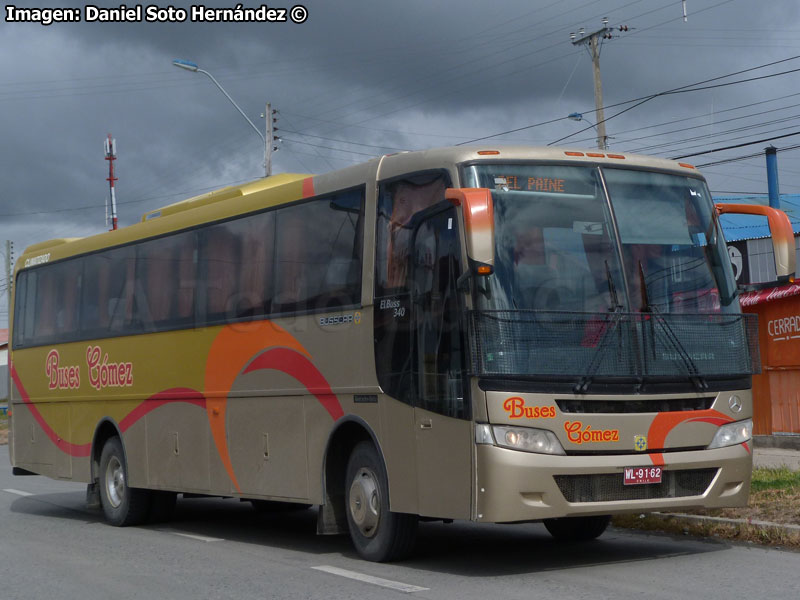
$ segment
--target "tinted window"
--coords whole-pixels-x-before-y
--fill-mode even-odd
[[[274,234],[275,212],[268,212],[211,226],[203,231],[202,269],[206,284],[206,322],[216,323],[268,314],[271,310],[274,252]]]
[[[154,331],[180,325],[191,325],[194,321],[194,307],[196,283],[196,232],[186,232],[138,244],[136,248],[136,278],[135,303],[136,319],[145,331]]]
[[[415,236],[412,269],[412,287],[417,356],[417,371],[419,394],[417,405],[427,410],[458,418],[469,417],[464,395],[466,372],[464,361],[466,347],[461,325],[462,312],[457,287],[457,280],[460,273],[460,258],[456,211],[452,207],[446,211],[431,217],[421,224]]]
[[[131,327],[133,311],[135,261],[134,247],[125,247],[94,254],[84,258],[85,269],[82,290],[81,313],[81,323],[82,337],[102,337],[120,333]]]
[[[412,308],[409,277],[412,253],[410,246],[412,239],[411,219],[413,215],[443,200],[450,180],[445,172],[435,172],[382,184],[379,191],[376,239],[375,306],[375,355],[377,375],[382,388],[394,398],[409,403],[413,402],[415,394],[412,373],[413,358],[412,339],[415,325],[412,319]]]
[[[79,299],[82,276],[82,258],[59,265],[49,265],[28,273],[26,280],[24,299],[17,289],[17,300],[24,304],[25,314],[23,318],[23,343],[42,344],[51,343],[55,340],[71,340],[77,338],[79,330]]]
[[[449,184],[449,179],[446,173],[439,172],[431,174],[426,174],[381,185],[379,194],[376,239],[376,297],[391,295],[402,290],[407,290],[407,279],[410,255],[409,245],[411,240],[410,221],[414,214],[444,199],[445,191]]]
[[[358,190],[280,209],[277,213],[276,251],[274,312],[295,312],[311,310],[323,310],[360,303],[361,259],[361,238],[362,192]]]
[[[16,291],[15,346],[36,345],[182,328],[256,318],[275,313],[331,309],[360,304],[363,206],[364,193],[362,188],[167,236],[27,270],[19,274]]]

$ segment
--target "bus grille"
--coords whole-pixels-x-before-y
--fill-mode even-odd
[[[568,502],[603,502],[627,500],[642,500],[696,496],[702,495],[708,488],[717,473],[717,468],[664,471],[661,484],[624,485],[622,473],[590,475],[556,475],[554,478],[560,490]]]
[[[709,409],[714,401],[714,397],[705,397],[701,398],[677,398],[646,400],[597,400],[569,399],[555,400],[561,412],[568,413],[607,414],[627,413],[626,414],[692,411]]]

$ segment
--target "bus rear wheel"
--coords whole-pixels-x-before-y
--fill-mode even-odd
[[[412,552],[416,538],[418,519],[416,515],[389,512],[388,486],[385,468],[373,444],[369,442],[360,442],[353,450],[348,461],[346,479],[346,513],[351,538],[358,553],[364,559],[377,562],[396,560],[406,557]]]
[[[130,488],[128,484],[128,472],[121,440],[117,437],[113,437],[106,442],[101,453],[99,479],[101,505],[106,519],[109,524],[120,527],[141,524],[148,519],[151,500],[151,493],[147,490]]]
[[[544,519],[544,525],[548,531],[554,538],[565,541],[586,541],[595,539],[601,535],[607,528],[611,520],[611,515],[599,515],[601,516],[570,517],[551,519]]]

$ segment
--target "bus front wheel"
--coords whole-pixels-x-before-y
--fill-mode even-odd
[[[365,441],[356,445],[349,458],[346,477],[346,513],[351,538],[358,554],[369,561],[382,562],[401,559],[412,552],[416,538],[418,519],[416,515],[394,513],[389,511],[388,486],[385,468],[373,444]]]
[[[99,477],[99,483],[101,503],[105,517],[109,524],[119,527],[140,524],[147,520],[150,508],[151,496],[148,490],[130,488],[128,484],[128,472],[121,440],[117,437],[113,437],[106,442],[101,453]]]
[[[544,525],[548,531],[554,538],[565,541],[586,541],[594,539],[600,536],[607,528],[611,520],[611,515],[602,515],[598,516],[572,517],[549,519],[544,519]]]

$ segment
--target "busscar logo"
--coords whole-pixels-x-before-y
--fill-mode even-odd
[[[350,314],[333,316],[329,317],[319,317],[319,325],[322,327],[333,326],[353,323],[357,325],[361,323],[361,313],[359,312]]]

